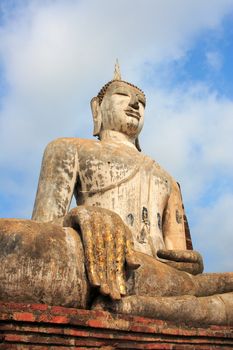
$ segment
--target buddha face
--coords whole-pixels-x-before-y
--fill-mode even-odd
[[[137,137],[141,130],[143,126],[144,120],[145,98],[142,92],[141,92],[136,88],[125,83],[121,81],[114,81],[108,88],[105,94],[100,106],[102,118],[102,130],[113,130],[121,132],[130,137],[133,138]]]

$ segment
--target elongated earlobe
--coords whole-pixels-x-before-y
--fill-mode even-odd
[[[91,101],[91,106],[93,119],[94,127],[93,136],[99,136],[100,130],[101,130],[102,120],[101,110],[100,108],[99,101],[98,97],[93,97]]]
[[[139,138],[137,137],[135,141],[135,145],[139,152],[141,152],[141,148],[139,142]]]

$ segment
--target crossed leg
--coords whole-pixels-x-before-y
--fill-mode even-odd
[[[101,298],[95,301],[92,307],[96,309],[100,308],[109,310],[115,312],[138,315],[175,321],[186,322],[197,324],[210,324],[233,325],[233,273],[224,273],[202,274],[195,276],[189,274],[189,273],[177,270],[151,257],[141,253],[136,253],[138,261],[141,265],[139,269],[128,274],[128,291],[127,296],[116,302]]]

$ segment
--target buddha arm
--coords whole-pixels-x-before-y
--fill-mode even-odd
[[[78,161],[77,148],[72,139],[58,139],[49,143],[45,150],[42,162],[41,170],[38,187],[33,212],[31,219],[44,222],[51,221],[57,218],[64,216],[68,211],[72,197],[75,184],[78,172]]]
[[[185,221],[186,219],[179,186],[174,180],[172,183],[172,188],[171,192],[164,215],[163,230],[164,239],[166,250],[159,250],[157,253],[158,257],[164,259],[167,264],[179,270],[185,271],[195,275],[203,272],[203,261],[201,255],[197,252],[193,250],[188,250],[186,239],[185,226]]]
[[[177,183],[173,179],[171,192],[164,215],[163,230],[164,241],[166,248],[170,250],[174,249],[183,250],[187,249],[186,244],[185,228],[184,217],[184,212],[181,195],[179,187]]]
[[[118,215],[106,209],[96,207],[80,206],[73,209],[68,213],[70,203],[79,172],[78,151],[78,139],[59,139],[50,143],[47,147],[44,154],[36,198],[32,218],[34,220],[45,222],[51,222],[67,228],[72,227],[81,235],[85,257],[87,274],[91,286],[96,287],[98,286],[101,294],[108,295],[114,300],[120,299],[126,292],[125,279],[125,262],[132,269],[138,268],[139,264],[135,261],[134,256],[131,233],[125,225]]]

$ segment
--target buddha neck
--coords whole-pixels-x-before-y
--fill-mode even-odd
[[[100,133],[100,139],[101,141],[125,144],[125,145],[130,146],[130,147],[135,149],[136,148],[135,143],[135,138],[131,138],[128,136],[118,131],[112,130],[102,130]]]

